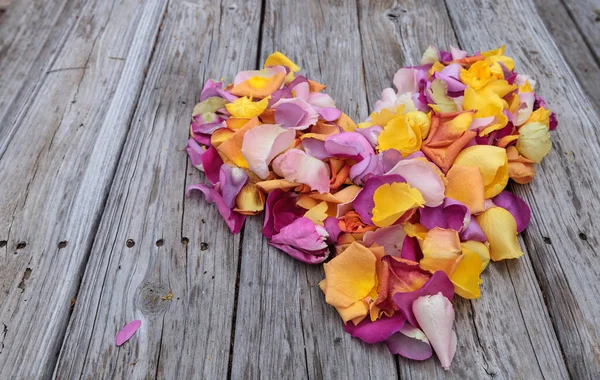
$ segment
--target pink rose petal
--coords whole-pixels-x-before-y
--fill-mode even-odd
[[[421,297],[414,301],[412,306],[414,314],[421,328],[429,340],[444,369],[449,369],[457,347],[457,338],[453,327],[455,315],[452,304],[441,292],[434,295]]]
[[[135,320],[122,327],[120,331],[117,333],[115,341],[116,346],[121,346],[132,337],[141,326],[141,320]]]
[[[409,323],[405,323],[400,330],[388,338],[385,342],[391,352],[413,360],[425,360],[432,356],[433,352],[429,341],[423,332]]]

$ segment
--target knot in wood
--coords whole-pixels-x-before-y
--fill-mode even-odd
[[[134,302],[137,309],[146,315],[154,315],[165,311],[169,307],[169,302],[164,300],[163,297],[171,292],[164,286],[155,282],[148,282],[141,285],[137,292],[137,295]]]

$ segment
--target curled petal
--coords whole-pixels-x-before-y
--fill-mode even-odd
[[[417,70],[412,68],[400,68],[394,76],[393,81],[394,84],[397,89],[397,93],[401,94],[409,92],[412,93],[417,92],[419,88],[417,80]]]
[[[194,139],[190,138],[187,145],[185,149],[188,155],[193,166],[200,170],[204,170],[202,160],[202,156],[206,150],[206,149],[199,145]]]
[[[386,340],[386,345],[391,352],[413,360],[417,360],[421,361],[430,358],[433,352],[431,345],[425,334],[419,329],[406,322],[399,331]]]
[[[244,136],[241,151],[248,164],[250,170],[256,174],[262,179],[266,179],[269,175],[269,166],[272,160],[291,145],[295,137],[295,132],[292,130],[284,129],[277,125],[267,124],[262,124],[248,131]]]
[[[413,237],[407,235],[404,239],[402,246],[401,254],[401,258],[415,262],[419,262],[423,258],[423,254],[420,248],[417,238]]]
[[[364,136],[355,132],[346,132],[334,135],[333,135],[326,138],[325,143],[325,148],[331,156],[354,159],[359,160],[369,155],[373,155],[374,153],[372,146]]]
[[[274,235],[269,244],[282,250],[298,260],[308,264],[317,264],[323,262],[327,257],[329,253],[326,242],[328,236],[326,230],[322,227],[314,224],[310,219],[302,217],[281,229],[278,234]]]
[[[454,310],[451,302],[441,292],[434,295],[421,297],[414,301],[412,308],[421,328],[427,337],[436,353],[444,369],[449,369],[453,358],[456,351],[457,341],[456,333],[453,329],[454,319]]]
[[[486,242],[487,239],[481,228],[475,219],[471,218],[469,223],[467,227],[464,231],[460,232],[459,236],[461,241],[472,240],[480,242]]]
[[[246,96],[261,99],[266,97],[272,94],[279,89],[280,89],[283,84],[287,74],[287,69],[283,66],[274,66],[261,70],[247,71],[243,71],[237,74],[234,80],[234,87],[230,90],[231,94],[238,96]]]
[[[318,112],[322,119],[327,120],[325,121],[331,122],[337,120],[341,116],[342,112],[338,109],[334,107],[326,107],[318,109]]]
[[[516,147],[520,154],[525,157],[538,163],[550,152],[552,145],[550,138],[549,130],[547,126],[538,122],[531,122],[526,124],[519,129],[519,136],[516,145]]]
[[[305,151],[311,156],[321,160],[331,157],[331,156],[325,147],[325,142],[316,138],[308,137],[302,139],[302,145]]]
[[[286,192],[280,189],[275,189],[268,194],[266,201],[266,210],[262,233],[265,237],[270,238],[277,233],[284,227],[290,224],[295,220],[301,217],[306,211],[296,205],[298,197],[292,193]]]
[[[524,254],[521,250],[517,238],[517,223],[511,213],[502,207],[492,207],[475,218],[488,239],[490,246],[490,255],[492,260],[495,261],[520,257]]]
[[[201,158],[204,171],[208,180],[213,184],[219,183],[220,170],[223,164],[223,161],[215,148],[211,146],[203,154]]]
[[[330,185],[329,180],[330,176],[328,166],[322,161],[306,154],[305,152],[298,149],[290,149],[278,157],[273,162],[273,168],[276,174],[291,182],[297,182],[305,184],[309,186],[320,193],[327,193],[330,189]]]
[[[186,190],[186,196],[189,196],[192,190],[198,190],[203,192],[208,203],[215,203],[219,212],[227,224],[232,233],[236,234],[240,232],[246,216],[234,211],[226,205],[222,197],[216,189],[206,185],[200,184],[190,185]]]
[[[219,178],[223,200],[227,206],[232,209],[235,205],[235,201],[238,194],[247,181],[248,177],[247,173],[242,169],[231,165],[223,164],[220,169]]]
[[[324,221],[324,226],[328,234],[328,238],[327,243],[330,244],[336,243],[339,235],[342,232],[338,225],[338,221],[336,218],[332,217],[327,217]]]

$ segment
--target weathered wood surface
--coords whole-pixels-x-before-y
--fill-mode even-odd
[[[188,2],[174,1],[169,4],[143,90],[92,251],[77,303],[55,374],[56,378],[75,378],[106,379],[110,378],[221,379],[227,377],[238,265],[240,235],[232,236],[214,206],[206,203],[198,193],[186,200],[183,195],[186,184],[200,182],[199,171],[188,165],[184,149],[188,140],[190,115],[205,80],[225,76],[231,81],[236,72],[256,65],[261,3],[249,1],[233,7],[209,1]],[[123,325],[134,319],[141,319],[142,325],[136,337],[121,348],[114,347],[114,336]]]
[[[220,3],[197,1],[110,2],[86,0],[48,4],[19,0],[0,21],[0,59],[0,85],[15,91],[0,95],[0,250],[3,265],[0,269],[0,322],[4,323],[0,353],[0,378],[188,378],[508,378],[586,379],[600,377],[600,349],[597,328],[600,324],[597,242],[599,202],[593,191],[599,183],[597,117],[538,16],[532,1],[338,1]],[[303,265],[267,245],[261,234],[262,218],[249,218],[243,235],[232,236],[214,208],[199,197],[183,198],[184,187],[204,179],[188,162],[184,151],[190,112],[207,78],[232,78],[236,71],[257,66],[272,51],[281,50],[303,67],[303,74],[325,83],[340,108],[356,119],[364,119],[399,67],[417,62],[427,45],[458,45],[471,51],[495,47],[506,42],[519,70],[538,78],[538,87],[563,124],[553,135],[555,150],[543,161],[533,185],[514,188],[531,205],[534,217],[522,240],[528,254],[520,260],[491,265],[484,275],[481,300],[456,302],[459,349],[451,371],[443,371],[436,359],[418,363],[392,357],[384,346],[368,346],[346,334],[334,309],[326,304],[317,284],[323,277],[322,268]],[[3,28],[17,6],[40,23],[43,39],[35,35],[33,24],[17,31]],[[142,319],[142,328],[125,346],[116,349],[113,338],[120,327],[133,319]],[[78,297],[69,326],[70,299]],[[574,35],[572,46],[588,41]],[[569,62],[587,62],[589,56]]]
[[[459,347],[452,369],[445,373],[436,361],[417,364],[400,359],[400,378],[420,379],[441,378],[536,378],[561,379],[567,377],[565,365],[533,272],[529,258],[523,257],[516,263],[493,263],[483,274],[482,297],[474,302],[457,298],[456,306],[458,343]],[[372,105],[379,98],[382,88],[392,86],[391,79],[399,67],[418,64],[423,51],[431,44],[440,47],[459,46],[457,39],[443,1],[418,1],[405,1],[399,5],[391,1],[379,1],[365,2],[360,9],[364,64],[368,95]],[[430,21],[423,24],[423,18]]]
[[[600,13],[600,1],[572,0],[568,1],[558,0],[534,0],[537,8],[537,12],[554,39],[562,55],[572,68],[580,83],[592,102],[596,112],[600,114],[600,63],[599,57],[600,53],[600,14],[593,13],[595,8]],[[535,47],[528,52],[532,55],[539,54]],[[592,23],[586,21],[591,17]],[[593,44],[596,39],[596,45]]]
[[[19,106],[24,110],[9,145],[2,134],[1,146],[7,145],[0,160],[0,261],[0,322],[3,330],[0,358],[0,378],[45,378],[51,376],[69,319],[72,298],[76,297],[83,271],[140,89],[153,42],[161,19],[162,2],[116,1],[88,2],[49,67],[49,74],[41,76],[37,94]],[[47,63],[35,61],[30,67],[43,67]],[[37,58],[44,60],[48,57],[43,54]],[[121,57],[117,61],[108,57]]]
[[[44,1],[24,0],[13,3],[10,9],[0,20],[0,87],[0,144],[0,157],[28,110],[28,107],[39,92],[46,76],[52,68],[68,37],[72,32],[85,0],[69,1],[62,0],[54,1]]]
[[[540,20],[531,1],[483,1],[482,8],[490,12],[479,12],[473,3],[454,0],[448,0],[448,8],[461,45],[470,50],[498,45],[505,41],[511,41],[508,53],[515,57],[520,71],[539,79],[537,89],[556,112],[562,125],[552,134],[554,148],[538,168],[535,180],[529,186],[514,186],[515,191],[527,200],[532,209],[532,223],[523,235],[525,244],[550,312],[555,330],[559,339],[571,377],[575,379],[592,379],[600,377],[600,304],[597,299],[600,292],[600,260],[598,253],[600,222],[600,206],[596,190],[600,185],[600,168],[594,164],[600,160],[600,142],[597,131],[600,121],[577,81]],[[530,54],[525,46],[535,46],[539,54]],[[504,20],[511,20],[513,27],[507,29]]]

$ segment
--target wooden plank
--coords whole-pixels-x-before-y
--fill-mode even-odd
[[[0,378],[46,378],[51,376],[70,315],[72,300],[76,294],[116,165],[144,78],[144,69],[149,60],[153,43],[160,23],[163,7],[163,1],[144,2],[134,1],[91,1],[81,10],[81,14],[56,56],[34,99],[18,122],[17,128],[0,161],[0,276],[0,320],[3,329],[0,359]]]
[[[344,332],[341,320],[333,308],[326,304],[317,282],[324,278],[322,266],[308,266],[294,260],[281,251],[268,246],[262,235],[262,218],[252,218],[246,222],[243,245],[232,369],[232,379],[284,378],[331,379],[360,378],[388,379],[397,378],[397,372],[393,357],[384,345],[368,346],[352,338]],[[263,26],[261,61],[274,50],[281,50],[302,67],[302,73],[329,86],[327,92],[336,99],[337,106],[356,119],[367,117],[367,105],[365,96],[359,33],[357,27],[357,9],[354,1],[321,2],[317,1],[291,2],[267,1]]]
[[[539,15],[548,30],[551,34],[563,56],[574,72],[583,88],[589,97],[598,114],[600,111],[600,86],[596,85],[600,82],[600,65],[598,59],[600,52],[600,47],[586,42],[586,34],[600,36],[599,24],[597,21],[594,28],[589,29],[590,25],[579,22],[582,18],[597,17],[590,9],[594,10],[591,2],[581,8],[586,13],[585,17],[579,13],[579,7],[573,5],[578,1],[567,1],[568,7],[563,0],[534,0]],[[533,48],[528,51],[531,55],[539,53]],[[600,9],[598,2],[596,7]],[[595,49],[595,53],[590,49]]]
[[[491,264],[483,275],[482,298],[472,301],[462,300],[457,296],[456,309],[456,329],[458,336],[458,349],[451,371],[444,372],[437,361],[432,360],[422,363],[400,360],[401,377],[414,379],[445,378],[552,378],[561,379],[567,376],[560,350],[528,258],[525,257],[515,262]],[[391,78],[398,69],[406,65],[416,65],[429,44],[445,49],[452,45],[457,46],[457,40],[443,1],[405,1],[399,5],[391,1],[364,3],[360,10],[360,23],[362,34],[366,80],[370,103],[378,99],[383,88],[392,86]],[[481,47],[469,47],[475,51]]]
[[[481,1],[477,2],[449,0],[448,6],[459,40],[464,47],[471,50],[492,48],[510,40],[507,53],[516,58],[518,71],[531,75],[538,80],[538,90],[558,116],[560,126],[551,136],[555,147],[538,168],[535,180],[528,186],[514,186],[515,191],[531,205],[533,215],[531,223],[523,237],[550,312],[555,330],[565,356],[570,376],[576,379],[598,378],[600,371],[600,334],[598,328],[600,320],[600,305],[596,298],[600,294],[598,245],[600,226],[600,204],[595,190],[600,184],[600,168],[593,163],[600,161],[600,142],[596,131],[600,121],[568,66],[536,13],[535,7],[531,1]],[[528,53],[532,45],[539,53],[534,55]],[[508,21],[513,27],[506,28]]]
[[[600,64],[600,30],[599,26],[600,20],[600,4],[598,1],[590,0],[565,0],[564,3],[568,12],[589,48],[592,52],[597,64]]]
[[[88,0],[67,1],[63,0],[55,1],[43,1],[24,0],[15,2],[2,18],[0,25],[0,98],[0,156],[1,156],[34,99],[54,63],[66,40],[76,23],[83,5]]]
[[[173,1],[169,5],[145,84],[96,238],[55,374],[56,378],[82,377],[96,379],[114,378],[143,379],[147,378],[188,379],[194,378],[221,379],[227,377],[240,243],[240,235],[232,236],[214,206],[207,203],[197,194],[186,200],[183,195],[186,184],[200,182],[204,176],[190,165],[184,150],[189,136],[189,122],[192,110],[206,79],[224,77],[231,81],[237,71],[253,67],[256,62],[261,7],[258,0],[233,5],[204,1],[191,2]],[[141,330],[120,349],[114,346],[114,336],[124,324],[135,319],[142,320]]]

